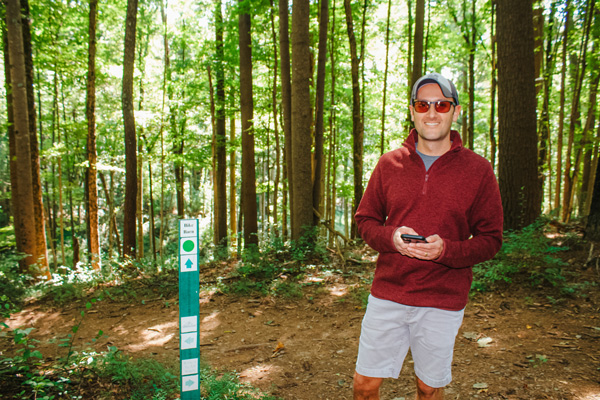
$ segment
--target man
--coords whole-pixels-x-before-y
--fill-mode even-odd
[[[452,358],[455,339],[461,324],[472,280],[472,266],[493,257],[502,245],[503,215],[498,185],[489,161],[462,146],[459,133],[451,129],[461,110],[456,89],[452,82],[436,72],[420,77],[412,89],[410,112],[415,125],[402,147],[383,155],[374,170],[355,216],[360,235],[379,255],[367,309],[363,320],[354,383],[354,399],[379,399],[379,388],[384,378],[398,378],[409,347],[413,358],[417,387],[417,399],[442,399],[444,386],[450,383]],[[400,237],[404,234],[425,236],[422,242],[406,242]]]

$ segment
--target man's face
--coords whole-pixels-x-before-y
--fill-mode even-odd
[[[430,104],[428,112],[422,113],[417,113],[412,105],[409,106],[412,118],[419,137],[425,141],[440,141],[449,140],[449,136],[451,129],[452,122],[456,122],[461,109],[461,105],[452,106],[449,112],[445,113],[439,113],[435,111],[434,104]],[[421,87],[417,93],[417,100],[426,101],[441,101],[445,100],[454,102],[453,98],[445,98],[438,84],[432,83]]]

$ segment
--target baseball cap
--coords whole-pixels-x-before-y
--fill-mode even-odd
[[[437,84],[440,88],[444,96],[449,98],[453,98],[457,106],[459,104],[459,100],[457,91],[453,83],[440,74],[438,73],[430,73],[423,76],[417,80],[413,86],[411,97],[411,104],[413,104],[416,99],[417,93],[420,88],[425,85],[431,83]]]

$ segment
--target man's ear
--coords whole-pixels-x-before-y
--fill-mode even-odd
[[[453,121],[456,122],[460,113],[462,109],[462,106],[460,105],[456,105],[455,108],[453,117]]]
[[[411,116],[411,121],[415,122],[414,121],[414,109],[412,105],[409,105],[409,108]]]

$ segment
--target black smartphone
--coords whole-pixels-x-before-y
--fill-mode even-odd
[[[406,243],[427,243],[426,239],[424,236],[418,235],[405,234],[401,234],[401,239]]]

